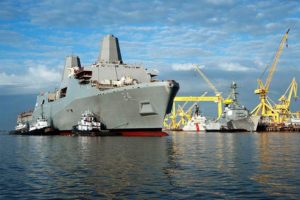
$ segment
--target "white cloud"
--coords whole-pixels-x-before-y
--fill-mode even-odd
[[[261,59],[257,58],[258,59],[254,60],[254,63],[256,67],[260,70],[263,70],[266,66],[266,65]]]
[[[281,28],[281,25],[277,23],[272,23],[274,22],[270,23],[267,23],[265,26],[266,29],[269,30],[275,30]]]
[[[188,71],[194,69],[195,69],[196,64],[190,63],[182,63],[184,64],[174,63],[176,64],[172,64],[172,69],[176,71]],[[206,66],[202,65],[197,65],[201,68],[203,68]]]
[[[221,63],[217,66],[222,70],[226,71],[241,72],[245,72],[252,71],[252,69],[248,67],[242,65],[238,63],[231,63],[223,62],[225,63]]]
[[[206,0],[207,3],[214,5],[229,5],[233,3],[233,0]]]
[[[156,26],[123,26],[119,28],[122,30],[127,31],[146,31],[144,32],[151,31],[156,31],[160,28]]]
[[[58,84],[61,77],[60,73],[55,69],[50,69],[43,65],[39,65],[36,67],[29,67],[27,71],[23,74],[8,74],[4,72],[0,73],[0,86],[6,86],[10,87],[13,91],[10,92],[14,93],[26,93],[39,92],[39,90],[45,89],[56,86]]]

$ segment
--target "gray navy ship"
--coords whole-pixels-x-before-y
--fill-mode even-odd
[[[83,113],[87,111],[92,113],[97,121],[101,123],[101,129],[111,131],[116,131],[120,132],[124,135],[138,135],[145,136],[160,135],[165,115],[171,112],[173,100],[179,88],[179,84],[173,80],[163,81],[156,80],[157,72],[154,70],[148,70],[140,66],[124,64],[122,60],[118,39],[112,35],[108,35],[103,38],[101,51],[97,61],[89,67],[82,67],[79,56],[67,56],[61,82],[60,87],[54,91],[38,95],[31,120],[25,123],[33,124],[40,119],[46,119],[49,127],[63,134],[69,134],[80,119]]]
[[[258,123],[260,117],[258,116],[251,116],[249,110],[244,106],[239,104],[237,97],[237,91],[236,93],[237,85],[234,81],[231,86],[232,91],[231,92],[230,99],[232,99],[232,103],[228,104],[225,108],[220,118],[216,121],[208,121],[206,124],[206,131],[247,131],[252,132],[257,130]]]

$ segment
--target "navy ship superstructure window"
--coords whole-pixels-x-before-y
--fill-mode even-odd
[[[60,92],[60,98],[62,98],[66,96],[67,91],[67,87],[63,88],[62,88]]]

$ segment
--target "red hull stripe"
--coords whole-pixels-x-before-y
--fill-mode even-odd
[[[131,136],[148,137],[160,137],[167,136],[169,135],[165,132],[159,131],[122,131],[120,132],[122,136]],[[65,136],[69,136],[72,135],[72,131],[64,130],[66,131],[59,131],[59,135]]]
[[[72,131],[67,130],[65,131],[59,131],[59,135],[66,136],[72,135]]]
[[[196,123],[196,131],[199,132],[200,130],[199,125],[200,124]]]
[[[132,136],[147,137],[160,137],[167,136],[169,135],[165,132],[159,131],[123,131],[121,132],[122,136]]]

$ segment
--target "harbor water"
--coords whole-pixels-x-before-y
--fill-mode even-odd
[[[300,199],[300,133],[202,133],[171,132],[168,137],[83,137],[57,136],[15,136],[4,134],[0,135],[0,199],[155,199],[247,199],[251,198],[260,199]]]

